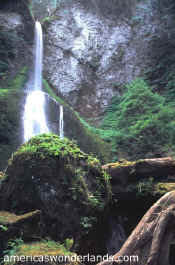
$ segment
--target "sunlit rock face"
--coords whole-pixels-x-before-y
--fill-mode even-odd
[[[143,76],[145,71],[151,68],[153,64],[155,38],[160,44],[160,39],[165,32],[165,25],[157,9],[156,0],[151,2],[146,2],[140,1],[136,3],[132,2],[132,8],[121,16],[117,11],[117,5],[112,1],[90,1],[88,7],[86,1],[79,1],[73,0],[61,5],[54,15],[51,21],[45,25],[45,72],[48,80],[84,117],[98,118],[100,117],[113,96],[121,92],[122,85],[127,83],[139,76]],[[122,6],[121,11],[125,12],[127,6]],[[126,1],[129,7],[130,1]]]
[[[6,13],[0,12],[0,17],[1,27],[5,28],[7,30],[17,30],[18,28],[23,26],[23,24],[21,16],[18,14],[13,12],[12,14],[12,12]]]

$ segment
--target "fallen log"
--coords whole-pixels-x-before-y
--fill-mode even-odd
[[[164,157],[164,158],[144,159],[139,160],[135,161],[121,161],[114,163],[110,163],[103,166],[103,169],[107,171],[112,177],[121,176],[136,176],[145,177],[156,176],[160,177],[167,176],[175,176],[175,161],[173,158],[169,157]]]
[[[157,201],[148,211],[141,220],[122,247],[120,251],[113,256],[113,261],[106,261],[101,263],[101,265],[108,265],[112,264],[129,265],[169,265],[169,254],[170,246],[175,236],[175,190],[166,194]],[[128,262],[126,259],[122,261],[123,257],[129,257]],[[135,259],[131,260],[133,256]],[[135,258],[138,257],[138,260]]]

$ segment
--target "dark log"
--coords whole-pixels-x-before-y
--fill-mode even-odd
[[[142,177],[159,176],[157,177],[170,176],[175,175],[175,161],[173,158],[169,157],[164,157],[164,158],[144,159],[132,162],[128,161],[123,161],[114,163],[110,163],[106,165],[103,166],[103,170],[104,168],[112,177],[119,176],[138,176]]]
[[[170,246],[174,238],[175,234],[175,190],[166,194],[157,201],[148,211],[141,220],[137,226],[131,234],[118,253],[113,256],[113,262],[107,261],[100,264],[107,265],[111,264],[130,265],[169,265],[169,252]],[[127,256],[130,257],[131,260],[127,262],[125,261],[118,261]],[[138,256],[138,263],[136,257],[136,256]]]

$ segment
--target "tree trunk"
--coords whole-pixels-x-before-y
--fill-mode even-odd
[[[175,235],[175,190],[166,194],[157,201],[148,211],[141,220],[122,247],[120,251],[113,256],[114,262],[115,260],[114,264],[127,265],[169,265],[169,251],[170,245]],[[126,262],[126,261],[119,262],[120,257],[126,257],[126,256],[130,257],[131,261]],[[113,262],[103,262],[102,264],[108,265],[113,263]],[[138,262],[134,258],[133,256],[138,256]]]

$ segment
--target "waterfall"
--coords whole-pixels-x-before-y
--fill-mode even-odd
[[[64,139],[64,127],[63,112],[63,107],[64,106],[60,105],[60,111],[59,126],[59,130],[61,140],[63,137]]]
[[[46,120],[45,109],[45,95],[42,90],[42,72],[43,50],[43,46],[42,29],[41,24],[37,21],[35,25],[35,29],[34,62],[34,81],[32,85],[30,87],[27,94],[24,110],[24,114],[23,118],[24,122],[24,142],[28,141],[30,138],[36,135],[43,133],[48,133],[49,131]]]
[[[42,90],[42,71],[43,53],[43,43],[42,28],[40,22],[36,21],[35,26],[35,33],[34,50],[34,90]]]

